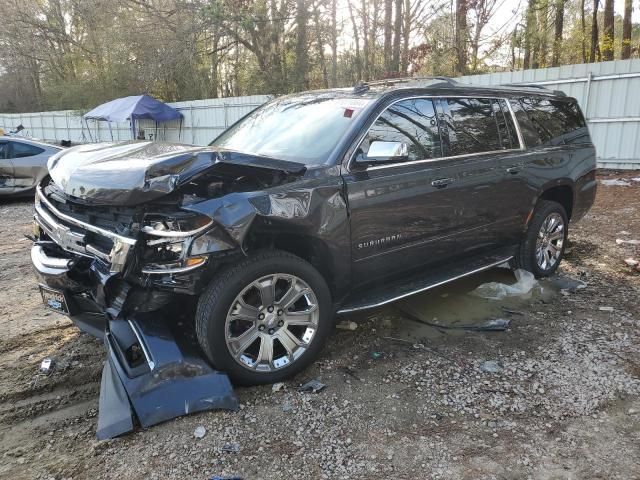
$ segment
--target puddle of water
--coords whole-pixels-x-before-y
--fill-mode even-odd
[[[512,270],[501,268],[495,268],[455,281],[420,294],[416,294],[377,310],[368,316],[382,320],[383,326],[393,328],[393,337],[416,343],[423,343],[427,340],[434,340],[447,336],[465,335],[470,332],[458,327],[476,325],[491,319],[515,319],[526,314],[534,301],[541,300],[547,302],[557,295],[560,290],[576,290],[582,282],[560,276],[539,280],[534,288],[527,295],[507,297],[499,301],[482,298],[471,294],[480,284],[495,282],[511,285],[517,282]],[[409,315],[423,321],[445,327],[441,328],[409,319]]]

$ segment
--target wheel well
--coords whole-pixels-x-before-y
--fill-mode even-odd
[[[544,191],[540,197],[540,199],[554,201],[561,204],[565,209],[569,220],[571,217],[573,205],[573,192],[570,186],[557,186],[548,189]]]
[[[288,252],[301,258],[311,264],[322,275],[333,294],[333,286],[332,261],[329,249],[323,241],[306,235],[288,233],[278,234],[266,234],[262,233],[252,238],[247,244],[247,249],[272,248]]]

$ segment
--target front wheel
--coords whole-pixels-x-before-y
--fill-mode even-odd
[[[557,202],[545,200],[540,200],[531,219],[526,235],[518,250],[513,262],[515,268],[522,268],[531,272],[537,277],[544,277],[552,275],[557,269],[562,259],[566,245],[568,232],[568,216],[563,206]]]
[[[322,276],[313,266],[298,257],[282,251],[264,251],[253,255],[226,270],[218,276],[201,296],[196,313],[196,332],[200,345],[215,367],[228,373],[234,383],[244,385],[260,384],[277,382],[293,375],[309,365],[318,355],[330,331],[332,312],[330,292]]]

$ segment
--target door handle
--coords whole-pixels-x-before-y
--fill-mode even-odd
[[[523,166],[521,165],[517,165],[506,168],[506,172],[507,172],[514,175],[519,173],[522,170]]]
[[[437,179],[431,182],[431,185],[436,188],[443,188],[450,184],[450,183],[454,182],[454,178],[444,178],[440,179]]]

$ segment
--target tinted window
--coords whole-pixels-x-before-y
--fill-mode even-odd
[[[407,99],[393,104],[387,108],[373,124],[361,146],[365,153],[372,141],[380,141],[401,142],[408,145],[409,161],[441,157],[441,145],[438,125],[433,102],[427,99]]]
[[[524,109],[522,102],[517,99],[510,99],[510,102],[520,129],[524,142],[527,147],[532,147],[542,144],[538,131],[532,122],[529,116]]]
[[[4,159],[7,158],[7,149],[8,151],[7,143],[0,143],[0,159]]]
[[[586,126],[585,122],[576,102],[568,101],[551,100],[540,98],[521,98],[520,102],[523,108],[526,112],[542,143],[556,143],[564,139],[560,138]]]
[[[44,149],[31,145],[23,143],[16,142],[12,142],[12,151],[11,158],[20,158],[34,156],[44,152]]]
[[[450,155],[460,155],[500,150],[507,148],[501,140],[493,104],[493,100],[487,99],[461,98],[444,99],[448,107],[448,115],[445,115],[449,137]],[[509,133],[505,129],[505,134]]]

